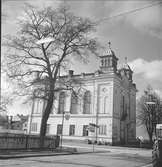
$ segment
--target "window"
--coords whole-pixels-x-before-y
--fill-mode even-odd
[[[69,134],[69,136],[73,136],[75,133],[75,125],[70,125]]]
[[[88,125],[83,125],[83,136],[88,136]]]
[[[65,102],[65,92],[61,92],[59,96],[59,103],[58,114],[60,114],[64,112]]]
[[[104,99],[104,114],[107,114],[109,109],[108,106],[108,97],[107,95]]]
[[[73,93],[72,92],[71,99],[71,108],[70,113],[73,114],[77,114],[78,103],[78,99],[77,95],[76,95]]]
[[[57,135],[61,135],[62,133],[62,126],[63,125],[59,124],[57,126]]]
[[[99,97],[99,112],[98,110],[99,114],[103,114],[103,109],[104,111],[103,107],[104,109],[104,102],[103,97]]]
[[[46,130],[46,134],[49,134],[50,130],[50,124],[47,124]]]
[[[31,123],[31,131],[36,132],[37,130],[37,123]]]
[[[106,125],[99,125],[99,135],[106,135]]]
[[[38,114],[42,112],[43,108],[43,101],[39,99],[36,99],[34,102],[34,112]]]
[[[84,100],[83,98],[84,103],[83,108],[83,114],[90,114],[90,108],[91,100],[91,96],[90,91],[86,91],[84,95]]]

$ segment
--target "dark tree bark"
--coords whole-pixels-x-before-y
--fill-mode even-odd
[[[52,107],[54,99],[54,91],[53,93],[54,86],[52,82],[51,85],[50,90],[51,90],[49,94],[49,100],[47,101],[47,105],[44,112],[43,112],[41,121],[40,134],[40,147],[43,147],[44,145],[44,138],[46,134],[46,131],[47,121],[51,112]]]

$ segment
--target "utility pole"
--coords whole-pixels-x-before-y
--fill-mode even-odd
[[[63,130],[64,120],[64,116],[65,112],[63,110],[62,115],[62,123],[61,136],[61,141],[60,139],[61,144],[61,148],[62,150],[62,146],[63,134]]]

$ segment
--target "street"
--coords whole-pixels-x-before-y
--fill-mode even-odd
[[[0,167],[11,167],[9,166],[16,167],[47,167],[152,167],[151,162],[151,150],[132,148],[117,147],[105,146],[96,146],[95,144],[95,151],[93,154],[92,145],[73,143],[75,144],[69,143],[64,143],[64,147],[66,145],[75,147],[75,145],[80,152],[81,153],[68,155],[50,156],[40,157],[20,158],[16,159],[0,160]]]

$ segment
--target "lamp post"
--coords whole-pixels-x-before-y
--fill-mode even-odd
[[[148,105],[155,105],[155,102],[149,101],[145,103]]]
[[[31,114],[30,114],[28,128],[28,133],[30,136],[31,132],[32,119],[34,112],[34,104],[35,102],[33,98],[32,105]]]
[[[61,143],[61,150],[62,148],[62,144],[63,134],[63,130],[64,120],[64,116],[65,112],[63,110],[62,115],[62,123],[61,136],[60,145]]]
[[[46,38],[43,38],[37,41],[36,44],[39,44],[37,45],[42,44],[52,42],[56,39],[49,37]]]
[[[64,118],[67,120],[71,119],[70,118],[70,112],[66,111],[67,112],[63,111],[62,114],[62,124],[61,137],[60,143],[61,145],[61,150],[62,148],[63,135],[63,130],[64,122]]]

